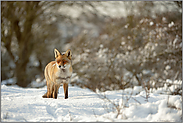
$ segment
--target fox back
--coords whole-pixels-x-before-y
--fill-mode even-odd
[[[54,49],[55,57],[55,61],[51,61],[45,68],[44,73],[46,79],[47,89],[47,93],[43,95],[43,98],[54,98],[56,99],[58,94],[58,90],[61,84],[63,84],[64,91],[65,97],[66,100],[68,97],[68,84],[70,81],[70,80],[72,73],[72,64],[71,62],[72,54],[70,49],[65,52],[66,53],[61,53],[56,49]]]

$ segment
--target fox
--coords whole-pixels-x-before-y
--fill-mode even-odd
[[[72,74],[73,70],[72,67],[72,63],[71,59],[72,57],[72,53],[70,49],[69,48],[66,52],[60,53],[56,48],[54,49],[55,61],[52,61],[47,64],[44,70],[44,74],[46,81],[47,88],[47,92],[41,97],[46,98],[50,98],[57,99],[58,91],[61,84],[63,84],[64,94],[66,100],[68,97],[68,85],[70,81]]]

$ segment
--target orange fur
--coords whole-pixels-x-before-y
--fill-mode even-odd
[[[58,91],[59,88],[62,83],[63,85],[65,97],[66,100],[68,97],[68,84],[70,80],[72,73],[72,66],[71,62],[72,54],[70,49],[65,52],[65,54],[60,53],[57,49],[54,50],[55,54],[55,61],[51,61],[45,68],[44,73],[46,81],[47,87],[47,93],[46,93],[41,97],[46,98],[53,98],[57,99]]]

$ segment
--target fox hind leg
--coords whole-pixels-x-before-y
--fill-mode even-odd
[[[56,99],[57,99],[58,92],[59,86],[60,85],[54,85],[53,88],[53,98]]]
[[[47,84],[47,98],[53,98],[53,84]]]
[[[46,98],[47,98],[47,92],[41,97]]]
[[[50,96],[50,91],[48,83],[47,82],[49,81],[46,81],[47,88],[47,92],[41,97],[46,98],[50,98],[50,97],[49,94]]]

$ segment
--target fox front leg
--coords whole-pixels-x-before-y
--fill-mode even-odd
[[[66,100],[68,97],[68,83],[64,83],[63,85],[65,98]]]

